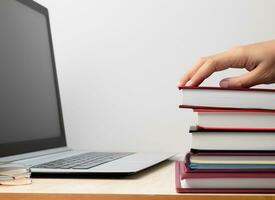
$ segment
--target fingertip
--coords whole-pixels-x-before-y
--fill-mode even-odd
[[[178,87],[176,88],[180,88],[183,87],[181,83],[182,82],[178,82],[176,86]]]
[[[184,87],[189,80],[190,80],[189,77],[184,76],[178,81],[177,86],[178,87]]]
[[[177,83],[177,87],[179,88],[184,87],[189,87],[193,86],[193,81],[191,80],[190,80],[183,82],[184,81],[180,81]]]
[[[178,88],[183,87],[183,85],[181,81],[179,81],[176,85]]]

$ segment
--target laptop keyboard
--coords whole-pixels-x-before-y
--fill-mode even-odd
[[[31,167],[34,168],[39,168],[66,169],[88,169],[108,162],[122,158],[131,154],[133,153],[106,153],[94,152],[90,152],[88,153],[81,154],[74,156],[68,157],[61,159],[56,160],[38,165]]]

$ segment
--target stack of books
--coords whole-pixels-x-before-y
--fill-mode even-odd
[[[275,90],[263,89],[227,89],[208,87],[199,87],[195,88],[187,87],[182,88],[183,98],[183,102],[180,108],[190,108],[197,114],[198,120],[196,126],[191,126],[189,131],[192,135],[192,145],[190,151],[186,155],[184,161],[178,161],[176,164],[176,186],[178,192],[197,192],[220,193],[275,193]]]
[[[3,185],[24,185],[29,184],[32,182],[30,178],[31,173],[30,172],[29,168],[23,165],[9,162],[1,162],[0,160],[0,184]]]

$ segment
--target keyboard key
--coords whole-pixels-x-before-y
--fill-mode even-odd
[[[88,153],[82,154],[61,159],[38,165],[33,167],[34,168],[46,168],[51,169],[49,168],[57,169],[55,168],[66,169],[88,169],[105,163],[133,154],[131,153],[106,153],[94,152],[90,152]]]

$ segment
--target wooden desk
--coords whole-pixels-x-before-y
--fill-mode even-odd
[[[136,175],[121,179],[33,179],[33,184],[25,186],[0,186],[0,200],[24,200],[28,199],[37,200],[89,200],[135,200],[133,199],[143,200],[215,200],[219,199],[230,200],[236,199],[243,200],[251,199],[256,200],[275,200],[275,195],[268,195],[270,194],[263,195],[227,194],[216,194],[218,195],[210,194],[177,194],[175,190],[175,186],[174,161],[168,161]]]

